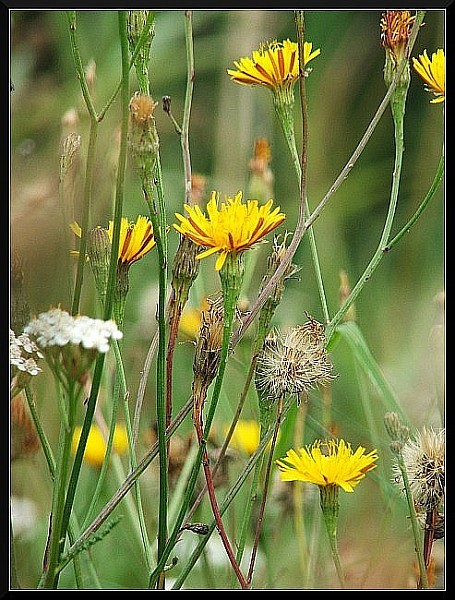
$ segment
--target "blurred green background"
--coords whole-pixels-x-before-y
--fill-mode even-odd
[[[71,216],[80,222],[89,122],[71,54],[66,16],[59,10],[11,11],[11,177],[10,222],[11,247],[23,260],[25,289],[32,314],[59,304],[69,310],[69,249],[75,246],[63,216],[59,190],[59,160],[62,136],[72,130],[82,135],[80,162],[75,171]],[[286,214],[285,229],[294,230],[299,196],[297,181],[268,90],[235,85],[225,73],[239,57],[250,56],[262,41],[296,39],[292,10],[197,10],[193,12],[195,74],[190,136],[192,170],[207,177],[206,198],[212,189],[231,196],[248,187],[248,165],[257,137],[267,137],[271,146],[275,202]],[[444,189],[442,185],[416,225],[381,263],[356,302],[357,320],[374,356],[414,427],[431,424],[441,426],[441,404],[443,400],[443,336],[435,339],[442,321],[444,281]],[[308,167],[308,200],[311,209],[317,205],[349,159],[386,92],[383,79],[384,51],[380,43],[380,10],[310,10],[305,12],[306,39],[322,52],[312,63],[307,83],[309,144]],[[391,113],[387,110],[350,175],[330,201],[314,227],[330,314],[334,315],[339,305],[340,270],[345,270],[353,286],[368,263],[379,242],[389,200],[394,157],[394,134]],[[405,154],[394,233],[410,218],[430,187],[444,145],[444,104],[431,105],[421,79],[412,71],[405,118]],[[156,253],[151,252],[131,269],[125,324],[125,364],[133,399],[154,326],[158,286]],[[183,10],[157,11],[150,66],[151,93],[156,101],[171,95],[173,116],[181,123],[187,74]],[[101,111],[120,80],[120,51],[116,11],[78,11],[78,39],[83,60],[95,73],[93,93],[96,110]],[[36,586],[44,546],[50,489],[43,457],[39,454],[13,463],[11,488],[14,495],[32,497],[38,506],[40,525],[31,538],[19,539],[20,575],[25,586]],[[340,342],[331,355],[338,377],[332,387],[332,411],[339,433],[354,444],[371,445],[360,404],[356,370],[347,347]],[[117,99],[100,125],[93,192],[92,225],[106,226],[112,217],[120,106]],[[302,266],[299,279],[288,282],[284,298],[275,315],[274,325],[284,328],[305,322],[305,310],[322,322],[323,315],[306,238],[292,261]],[[185,197],[180,139],[160,105],[156,111],[168,224],[174,223],[174,212],[181,212]],[[219,407],[219,431],[233,414],[248,363],[253,326],[237,349],[229,367],[229,389]],[[382,512],[367,481],[354,498],[343,496],[344,512],[355,501],[356,516],[346,528],[348,537],[358,535],[358,548],[368,544],[369,512]],[[413,56],[445,47],[445,11],[429,11],[414,47]],[[185,403],[191,391],[193,346],[187,342],[176,346],[175,410]],[[253,249],[246,257],[251,264],[243,292],[244,305],[254,301],[270,245]],[[132,220],[148,212],[132,162],[128,164],[124,214]],[[211,258],[201,264],[200,275],[190,295],[189,305],[197,308],[205,295],[214,293],[220,286]],[[58,430],[50,385],[37,382],[37,406],[51,440]],[[106,587],[141,587],[147,577],[117,559]],[[401,571],[392,576],[386,555],[382,573],[372,567],[363,581],[364,586],[397,587],[406,585]],[[277,566],[262,586],[299,587],[298,572]],[[91,316],[99,316],[90,271],[85,275],[82,311]],[[153,422],[154,389],[152,372],[146,398],[144,431]],[[376,405],[375,390],[369,390],[373,411],[377,411],[378,428],[384,435],[384,455],[389,444],[382,429],[382,407]],[[276,537],[282,551],[293,534],[291,519],[284,519],[286,533]],[[169,255],[172,259],[179,239],[173,228],[169,234]],[[295,113],[298,148],[301,137],[300,106],[296,100]],[[317,422],[321,403],[317,398],[307,406]],[[412,541],[404,523],[406,556],[412,558]],[[254,392],[244,418],[257,415]],[[293,442],[292,435],[280,439],[280,452],[285,452]],[[133,544],[121,550],[137,560]],[[368,526],[354,534],[355,519]],[[115,542],[115,531],[99,547]],[[310,427],[304,443],[317,437]],[[132,71],[131,96],[138,88]],[[196,576],[193,585],[211,586]],[[77,119],[68,125],[68,111]],[[182,431],[192,430],[189,418]],[[116,488],[113,482],[106,499]]]

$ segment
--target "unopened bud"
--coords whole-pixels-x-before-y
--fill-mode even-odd
[[[90,264],[94,277],[96,286],[102,305],[104,305],[106,290],[107,286],[109,269],[111,250],[111,243],[110,238],[106,229],[102,227],[97,227],[89,231],[87,242],[87,252],[90,260]]]
[[[60,158],[60,181],[64,181],[63,180],[70,169],[79,150],[81,146],[81,136],[75,133],[70,133],[63,139],[62,146],[62,150]]]
[[[193,363],[193,370],[195,378],[201,380],[205,386],[208,386],[216,376],[219,364],[223,338],[224,316],[223,301],[221,297],[214,300],[208,297],[209,307],[207,311],[202,311],[201,320],[201,326]]]
[[[141,167],[153,168],[156,160],[159,148],[159,139],[155,124],[154,111],[157,105],[149,95],[135,94],[131,99],[129,107],[130,109],[130,119],[129,142],[132,153],[135,158]]]

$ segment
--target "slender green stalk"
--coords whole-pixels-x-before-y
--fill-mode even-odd
[[[309,209],[307,199],[307,155],[308,151],[307,147],[308,137],[308,117],[307,102],[305,88],[305,77],[300,77],[300,95],[302,115],[302,129],[303,133],[302,148],[302,157],[300,161],[295,140],[295,131],[292,111],[292,107],[282,102],[275,102],[275,109],[279,118],[291,155],[301,191],[301,198],[303,198],[305,216],[308,218],[309,214]],[[311,253],[323,312],[325,321],[329,321],[329,314],[317,249],[313,228],[309,226],[308,233]],[[303,11],[295,11],[295,19],[298,36],[300,64],[303,64],[303,44],[304,22]]]
[[[96,111],[90,94],[78,46],[76,32],[77,28],[76,21],[76,11],[67,11],[71,48],[78,78],[80,83],[83,96],[90,118],[90,126],[89,141],[86,162],[86,168],[83,199],[83,207],[81,225],[81,236],[74,291],[71,310],[73,315],[78,313],[79,309],[82,287],[86,253],[87,239],[89,226],[90,210],[92,198],[92,186],[93,182],[96,147],[98,132],[98,123]]]
[[[260,458],[256,463],[250,488],[245,506],[239,540],[237,544],[237,552],[236,559],[238,564],[241,564],[246,541],[247,534],[249,530],[252,510],[257,497],[260,477],[264,461],[265,454],[263,453]],[[261,420],[260,431],[260,441],[268,431],[270,427],[270,411],[267,411],[267,415]]]
[[[259,513],[257,521],[256,532],[248,571],[247,580],[249,586],[251,586],[256,558],[257,554],[264,516],[267,496],[269,488],[272,463],[273,457],[275,450],[283,412],[283,405],[284,399],[282,396],[278,402],[275,426],[273,429],[273,435],[270,446],[265,475],[265,478],[261,503],[259,509]]]
[[[143,180],[143,187],[144,195],[150,210],[150,216],[155,234],[159,261],[159,289],[158,312],[157,316],[159,333],[158,340],[156,398],[157,429],[159,449],[160,484],[159,501],[158,536],[158,559],[163,553],[167,539],[168,476],[168,467],[166,433],[166,305],[167,283],[167,260],[166,223],[162,190],[162,182],[159,155],[156,161],[155,172],[158,177],[155,177],[159,208],[157,209],[153,200],[150,175],[145,174]],[[160,579],[160,588],[164,583],[164,571]]]
[[[111,460],[112,449],[119,405],[118,398],[121,393],[125,403],[127,402],[126,383],[122,360],[118,342],[114,339],[113,346],[117,363],[117,377],[113,394],[114,400],[112,404],[111,418],[108,437],[106,444],[106,452],[93,496],[82,527],[86,527],[94,515],[94,509],[99,499]],[[135,489],[137,509],[132,501],[127,501],[127,511],[134,531],[143,547],[146,565],[150,568],[152,561],[151,548],[148,540],[138,480],[136,481]],[[127,434],[130,452],[130,458],[131,470],[138,466],[132,447],[132,435],[127,404],[124,409]],[[113,460],[113,469],[119,485],[125,480],[125,475],[120,458],[114,455]]]
[[[224,315],[223,338],[218,371],[212,394],[208,413],[206,418],[203,435],[204,439],[208,439],[212,423],[220,394],[230,347],[230,340],[235,311],[241,286],[242,275],[241,268],[244,264],[237,262],[242,260],[241,254],[229,254],[220,274],[222,284],[224,303]],[[163,553],[150,577],[149,587],[153,587],[171,552],[178,536],[197,480],[205,445],[201,444],[195,461],[192,474],[188,484],[187,491],[179,513]]]
[[[384,252],[389,252],[396,243],[400,241],[403,236],[408,232],[418,219],[430,201],[432,199],[442,180],[444,169],[444,152],[443,152],[439,161],[435,176],[433,181],[427,194],[415,212],[404,226],[384,248]]]
[[[43,450],[52,482],[55,480],[56,465],[52,450],[39,418],[36,408],[35,402],[30,387],[26,385],[25,390],[28,405],[32,418],[35,427]],[[71,515],[71,521],[68,530],[71,544],[73,544],[76,538],[75,532],[80,531],[80,527],[75,515]],[[89,560],[89,565],[95,585],[99,588],[101,587],[98,580],[91,560]],[[75,557],[75,571],[76,579],[80,581],[80,576],[79,557]]]
[[[44,559],[44,571],[38,586],[39,589],[51,589],[56,587],[57,579],[55,575],[55,571],[60,559],[61,538],[60,534],[63,520],[70,459],[71,457],[71,447],[74,424],[74,418],[76,403],[79,396],[77,385],[74,381],[70,387],[69,393],[67,398],[69,410],[68,411],[69,421],[68,428],[61,424],[58,445],[58,454],[55,472],[51,515],[49,533],[49,537]]]
[[[306,231],[320,215],[325,206],[351,171],[373,133],[389,103],[391,97],[395,90],[397,83],[405,65],[403,64],[398,69],[385,95],[354,152],[327,193],[307,220],[304,219],[303,212],[305,197],[302,192],[302,186],[299,208],[299,215],[292,240],[278,268],[265,287],[258,296],[248,313],[243,317],[241,325],[233,335],[232,346],[234,347],[245,333],[269,295],[271,289],[282,275],[292,259]],[[409,56],[414,45],[425,11],[417,11],[417,13],[406,50],[406,55]],[[302,77],[299,83],[302,87]],[[299,39],[299,53],[301,48]],[[306,122],[303,118],[303,127]]]
[[[382,234],[378,246],[364,272],[355,285],[352,290],[335,315],[328,323],[326,329],[327,344],[331,338],[342,318],[351,305],[356,299],[362,290],[365,284],[368,282],[384,255],[384,249],[389,238],[396,210],[402,167],[404,147],[403,133],[404,115],[404,104],[402,113],[394,118],[395,126],[395,161],[392,179],[392,187],[390,197],[388,210]]]
[[[192,10],[185,10],[185,34],[187,65],[187,80],[184,105],[181,134],[181,142],[184,172],[185,186],[185,203],[190,205],[192,196],[191,165],[191,157],[189,147],[189,127],[192,101],[195,75],[193,38],[192,21]]]
[[[149,36],[149,32],[152,24],[155,18],[155,14],[150,11],[147,16],[146,22],[141,35],[133,52],[130,59],[129,68],[131,69],[135,63],[136,59],[144,44]],[[115,100],[119,93],[122,88],[123,77],[119,82],[115,90],[105,106],[99,113],[97,118],[99,123],[103,119],[106,113]]]
[[[117,174],[116,199],[115,205],[111,255],[107,289],[104,310],[104,317],[106,321],[111,317],[115,289],[118,252],[124,188],[124,175],[126,162],[129,92],[129,84],[128,43],[126,37],[126,15],[123,11],[119,11],[118,16],[122,55],[122,72],[123,76],[122,97],[122,124],[120,140],[120,149]],[[100,354],[96,361],[91,391],[88,403],[81,434],[70,477],[64,511],[61,522],[59,555],[63,551],[66,534],[74,500],[84,453],[94,413],[104,365],[105,354]],[[53,583],[53,587],[57,587],[59,574],[57,574]]]
[[[69,555],[78,546],[86,542],[101,526],[107,519],[134,485],[137,480],[140,476],[147,468],[157,455],[159,451],[158,443],[155,443],[147,452],[138,465],[126,478],[115,494],[111,498],[93,521],[72,545],[68,550]],[[171,437],[181,424],[192,408],[192,399],[190,399],[182,408],[170,425],[166,432],[166,441]]]
[[[344,581],[344,577],[339,554],[338,547],[337,538],[336,534],[329,532],[329,540],[332,556],[334,563],[336,571],[341,587],[344,588],[345,586]]]
[[[402,476],[409,512],[413,534],[415,551],[416,553],[419,567],[421,587],[428,590],[429,586],[423,551],[422,532],[417,520],[416,512],[413,498],[406,469],[401,452],[396,454],[397,464],[400,470]]]
[[[257,462],[261,457],[267,445],[270,441],[276,429],[270,428],[263,438],[258,447],[240,474],[238,478],[225,497],[220,507],[220,516],[224,514],[234,499]],[[187,563],[178,577],[172,588],[173,589],[180,589],[192,569],[202,553],[205,546],[208,542],[212,533],[216,527],[216,522],[214,519],[209,527],[209,531],[199,543],[192,553]],[[284,419],[293,403],[293,398],[292,401],[286,401],[282,414],[282,419]]]
[[[339,503],[338,498],[339,492],[339,488],[335,483],[323,486],[319,486],[320,494],[320,503],[325,523],[334,564],[341,587],[344,588],[345,586],[344,576],[339,555],[337,539],[337,525],[339,510]]]

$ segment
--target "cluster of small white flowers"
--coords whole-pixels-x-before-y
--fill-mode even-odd
[[[28,324],[24,331],[30,335],[34,336],[38,345],[42,348],[57,346],[63,347],[69,344],[80,345],[86,349],[94,349],[101,353],[106,353],[109,349],[109,339],[121,339],[123,335],[113,320],[105,321],[84,316],[72,316],[67,312],[55,307],[48,312],[42,313]]]
[[[10,365],[16,368],[20,371],[28,374],[34,376],[43,370],[37,365],[36,360],[43,358],[43,354],[39,350],[38,346],[32,341],[26,333],[22,333],[17,338],[13,330],[10,329]]]

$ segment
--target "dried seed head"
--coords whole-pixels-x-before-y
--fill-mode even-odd
[[[426,512],[443,505],[445,484],[445,429],[436,429],[423,427],[422,431],[418,431],[413,439],[407,441],[402,450],[402,455],[408,477],[412,495],[416,504],[417,511]],[[402,483],[402,476],[399,467],[395,465],[396,483]]]
[[[258,357],[255,376],[256,387],[262,400],[270,402],[278,399],[286,394],[294,394],[306,393],[316,385],[323,384],[335,378],[332,372],[332,365],[328,359],[325,347],[324,326],[308,315],[309,321],[303,325],[293,328],[284,334],[275,332],[271,332],[264,342],[263,349]]]

